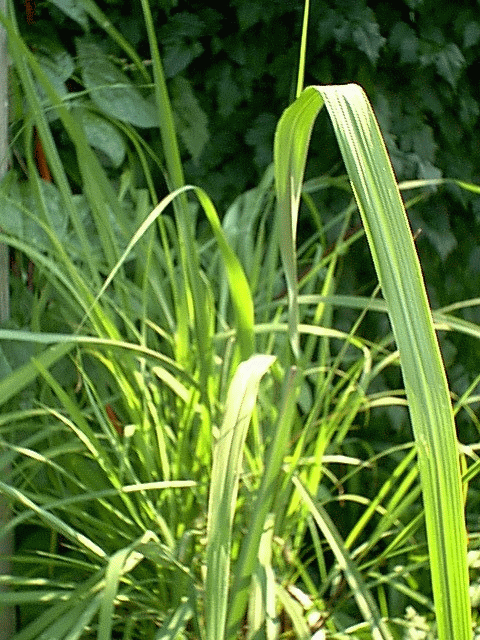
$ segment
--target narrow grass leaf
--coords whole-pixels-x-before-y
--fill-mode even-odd
[[[32,361],[18,368],[0,380],[0,406],[16,395],[34,381],[39,374],[37,367]],[[70,352],[74,346],[72,343],[60,343],[46,349],[40,354],[36,356],[36,360],[46,369],[50,367]]]
[[[64,522],[58,517],[41,507],[35,503],[23,493],[15,488],[0,482],[0,493],[2,493],[14,501],[18,501],[24,507],[30,510],[38,516],[40,520],[57,531],[82,548],[88,553],[94,555],[96,559],[100,558],[104,559],[107,555],[98,545],[83,534]],[[7,532],[7,527],[3,530]]]
[[[198,357],[202,380],[201,389],[206,401],[205,391],[209,388],[209,379],[211,372],[211,337],[208,329],[210,325],[206,302],[205,287],[201,277],[198,257],[194,234],[192,215],[185,192],[179,192],[179,197],[173,202],[178,238],[183,277],[178,299],[181,306],[177,315],[177,322],[184,323],[188,320],[192,306],[195,325],[196,341],[198,345]],[[141,0],[141,4],[149,43],[154,81],[154,89],[162,146],[168,173],[168,186],[170,190],[179,190],[186,186],[171,101],[169,96],[156,34],[156,29],[148,0]],[[189,305],[187,298],[192,295],[193,305]]]
[[[304,5],[304,10],[301,41],[299,59],[299,65],[297,81],[296,98],[298,98],[304,87],[305,67],[307,43],[308,24],[310,4],[309,0],[305,0]]]
[[[224,420],[214,448],[212,473],[209,498],[207,526],[207,567],[205,605],[206,627],[206,640],[222,640],[225,636],[225,627],[229,586],[231,536],[240,476],[243,459],[243,450],[251,417],[254,409],[260,380],[275,360],[274,356],[255,355],[239,365],[230,385],[228,393]]]
[[[312,129],[316,117],[322,105],[315,94],[305,90],[299,96],[292,107],[284,112],[277,126],[274,143],[275,171],[275,184],[277,195],[277,211],[281,228],[280,249],[286,280],[289,308],[289,335],[293,353],[296,359],[300,359],[300,348],[298,327],[299,319],[297,281],[296,246],[296,234],[299,204],[301,196],[306,157]]]
[[[185,627],[192,617],[194,612],[192,604],[189,600],[185,600],[180,605],[164,623],[155,637],[155,640],[176,640],[181,637],[182,632],[184,631]]]
[[[261,483],[252,513],[253,517],[247,534],[242,542],[240,553],[234,571],[233,583],[228,616],[227,635],[228,640],[234,640],[237,636],[247,605],[250,589],[251,579],[257,563],[261,541],[273,502],[285,454],[288,449],[295,415],[299,381],[300,377],[296,368],[292,368],[286,378],[279,416],[274,428],[274,438],[268,452]]]
[[[131,552],[131,548],[126,548],[118,551],[111,556],[108,561],[105,577],[105,584],[102,595],[102,600],[99,614],[97,640],[110,640],[112,632],[114,611],[115,607],[115,600],[118,590],[120,578],[123,572],[126,561]]]
[[[143,559],[143,554],[134,550],[153,539],[159,541],[147,531],[142,538],[136,541],[127,547],[116,552],[109,558],[105,575],[105,582],[99,615],[97,640],[110,640],[112,636],[113,622],[115,603],[119,587],[121,576],[130,571]]]
[[[303,608],[299,602],[291,596],[284,586],[277,584],[276,587],[276,595],[292,624],[295,634],[296,640],[312,640],[312,635],[305,619],[305,613]]]
[[[385,622],[381,617],[376,604],[367,587],[360,572],[353,561],[337,529],[325,510],[314,502],[300,481],[294,475],[292,479],[314,519],[328,543],[334,555],[340,570],[344,573],[359,608],[372,633],[373,640],[393,640],[393,636],[390,632]]]
[[[203,190],[196,188],[195,192],[201,203],[206,216],[210,224],[221,253],[228,279],[232,301],[235,310],[237,334],[242,361],[248,358],[254,353],[254,310],[252,296],[248,282],[241,264],[228,242],[225,233],[213,204],[208,196]]]
[[[188,191],[194,191],[200,202],[213,231],[224,261],[230,287],[230,291],[237,321],[237,332],[242,358],[246,359],[252,355],[254,348],[254,317],[253,302],[249,286],[241,264],[229,245],[213,204],[207,194],[200,188],[189,186],[184,186],[169,194],[158,204],[137,229],[117,262],[112,269],[94,300],[89,311],[85,316],[86,318],[108,288],[135,246],[151,226],[169,205]]]
[[[269,513],[266,520],[259,547],[257,566],[253,574],[252,587],[250,594],[250,601],[248,609],[248,628],[251,639],[263,637],[267,640],[273,640],[278,638],[279,628],[279,621],[276,614],[276,602],[275,575],[272,563],[272,548],[275,519],[273,513]]]
[[[280,216],[293,225],[298,215],[299,183],[305,168],[307,145],[314,119],[325,103],[329,113],[361,215],[399,350],[407,398],[416,442],[426,521],[432,582],[440,640],[466,640],[471,638],[471,615],[468,588],[468,574],[462,488],[456,434],[449,392],[419,264],[405,211],[380,131],[367,98],[359,85],[309,87],[283,115],[277,129],[275,151],[277,190]],[[288,228],[288,242],[284,248],[285,264],[291,272],[289,297],[291,341],[294,346],[298,328],[298,306],[293,279],[295,272],[293,247],[294,233]]]
[[[425,513],[434,598],[440,640],[468,640],[471,636],[471,620],[463,497],[457,440],[449,391],[419,263],[405,211],[380,131],[369,103],[361,88],[355,85],[340,87],[326,87],[321,91],[331,118],[364,224],[378,276],[387,305],[399,352],[409,408],[416,441]]]
[[[97,612],[100,605],[100,600],[98,591],[101,586],[100,572],[95,575],[88,579],[77,589],[72,591],[69,598],[51,607],[36,617],[34,621],[28,624],[14,636],[15,640],[46,640],[72,638],[68,633],[74,631],[80,621],[84,631],[86,626]]]
[[[67,625],[70,626],[68,633],[64,636],[64,640],[80,640],[84,635],[86,630],[95,618],[102,601],[102,594],[97,593],[84,607],[84,608],[79,605],[71,610],[66,620]],[[75,604],[77,599],[72,599]],[[53,635],[48,638],[50,640]],[[48,633],[52,633],[50,630]]]

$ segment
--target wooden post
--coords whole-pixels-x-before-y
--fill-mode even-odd
[[[5,175],[8,165],[8,63],[7,38],[5,29],[0,25],[0,179]],[[0,323],[6,322],[10,315],[9,266],[9,255],[8,246],[0,243]],[[15,633],[16,620],[14,607],[4,607],[0,606],[0,640],[10,640]],[[14,545],[13,532],[0,538],[0,575],[6,575],[11,574],[11,565],[9,558],[13,552]],[[0,495],[0,530],[11,516],[11,509],[8,501]],[[0,11],[4,16],[6,13],[6,0],[0,0]],[[0,475],[3,479],[9,476],[10,469],[0,469]],[[0,590],[5,588],[0,585]]]
[[[8,161],[8,64],[7,41],[6,32],[4,28],[0,25],[0,181],[6,172]],[[0,322],[3,322],[9,318],[10,312],[9,285],[9,268],[8,247],[2,244],[0,247]],[[6,0],[0,0],[0,11],[4,16],[6,12]]]

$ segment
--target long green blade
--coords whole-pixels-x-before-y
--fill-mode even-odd
[[[254,409],[260,380],[275,360],[273,356],[255,355],[240,364],[233,378],[228,392],[225,416],[213,453],[213,464],[209,498],[207,528],[207,566],[205,604],[206,628],[206,640],[222,640],[225,636],[225,624],[227,617],[227,607],[230,571],[230,554],[232,529],[243,457],[243,450],[250,420]]]
[[[302,496],[319,528],[324,535],[335,556],[338,566],[342,570],[356,600],[358,607],[372,632],[372,640],[394,640],[385,622],[381,617],[376,604],[360,572],[352,560],[347,548],[335,525],[322,506],[316,504],[303,486],[298,478],[294,477],[293,481]]]
[[[363,222],[399,350],[404,381],[415,438],[423,493],[434,599],[440,640],[466,640],[471,638],[471,621],[466,550],[466,538],[460,470],[454,420],[447,383],[417,255],[405,211],[380,131],[367,97],[358,85],[349,84],[340,86],[308,87],[283,115],[277,128],[275,146],[276,184],[279,212],[289,236],[282,251],[289,287],[290,317],[290,338],[294,352],[298,357],[298,303],[295,291],[295,231],[301,185],[312,126],[321,108],[325,105],[331,119]]]

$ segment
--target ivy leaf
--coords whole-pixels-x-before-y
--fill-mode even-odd
[[[236,8],[237,12],[237,17],[240,28],[241,31],[245,31],[259,22],[264,19],[265,13],[265,7],[263,3],[250,2],[246,3],[239,3]]]
[[[404,22],[397,22],[392,29],[390,36],[390,45],[400,53],[400,63],[413,63],[417,61],[418,57],[418,38],[412,28]]]
[[[420,57],[421,65],[426,66],[430,64],[434,64],[439,75],[445,79],[452,87],[455,87],[466,61],[461,51],[457,45],[451,42],[442,44],[427,41],[423,43],[424,52]]]
[[[65,96],[68,92],[65,83],[74,73],[75,67],[73,60],[69,53],[63,49],[59,49],[53,46],[45,54],[42,52],[37,53],[37,59],[42,69],[49,79],[59,96]],[[42,88],[40,93],[44,94]]]
[[[432,128],[427,125],[423,125],[422,127],[416,130],[413,134],[413,150],[422,158],[432,162],[434,161],[437,146]]]
[[[178,40],[166,44],[165,47],[163,59],[165,74],[167,78],[171,78],[184,71],[194,59],[202,54],[203,50],[202,45],[198,42],[189,43],[183,40]]]
[[[358,49],[366,54],[372,64],[376,63],[378,59],[380,50],[384,45],[386,40],[380,33],[379,25],[376,21],[374,12],[367,7],[355,10],[352,15],[342,19],[341,24],[334,28],[334,35],[337,41],[341,44],[347,44],[353,41],[356,45]]]
[[[338,40],[338,31],[341,27],[343,21],[340,15],[332,8],[323,8],[322,12],[322,16],[317,25],[317,31],[318,45],[320,49],[324,48],[330,39],[335,38]]]
[[[196,39],[202,35],[205,26],[202,20],[197,15],[187,12],[181,12],[175,14],[169,18],[168,22],[160,29],[159,36],[160,41],[169,40],[167,41],[178,40],[184,38]]]
[[[272,161],[273,147],[273,142],[277,120],[276,116],[270,113],[261,113],[255,120],[252,125],[248,130],[245,136],[245,141],[255,149],[255,162],[258,167],[262,169],[266,167]]]
[[[37,61],[53,86],[59,96],[65,96],[68,92],[65,82],[74,75],[75,67],[75,63],[73,58],[65,49],[57,38],[53,35],[49,34],[48,36],[41,31],[36,34],[34,39],[35,55]],[[39,83],[38,89],[41,96],[48,102],[45,92]],[[51,118],[58,117],[51,112],[47,115]]]
[[[178,132],[193,160],[197,162],[209,138],[208,125],[208,119],[205,113],[200,106],[188,80],[181,77],[175,77],[171,84],[172,107],[173,107]]]
[[[118,169],[124,160],[126,153],[126,146],[124,138],[120,131],[110,122],[100,115],[87,110],[81,109],[81,118],[84,130],[90,145],[100,151],[107,156],[113,166]]]
[[[242,100],[244,97],[238,85],[232,78],[232,70],[231,66],[225,64],[219,72],[218,87],[218,111],[221,116],[226,117],[232,114],[237,106]]]
[[[477,45],[480,40],[480,24],[474,21],[470,21],[465,27],[463,39],[463,44],[464,48],[468,48]]]
[[[154,127],[158,126],[157,112],[154,103],[143,96],[140,91],[121,70],[112,63],[98,46],[92,43],[88,43],[81,39],[77,39],[76,43],[79,62],[83,81],[85,88],[89,90],[92,101],[105,113],[120,120],[143,128]]]
[[[88,17],[83,7],[81,0],[49,0],[53,4],[70,18],[79,24],[86,32],[89,27],[88,21]]]
[[[460,120],[466,127],[471,128],[475,125],[480,114],[480,110],[478,102],[470,95],[460,97]]]
[[[159,31],[159,40],[163,45],[164,50],[163,57],[163,63],[166,77],[171,78],[185,70],[192,61],[203,53],[203,48],[198,40],[205,30],[205,26],[203,22],[197,15],[186,12],[181,12],[173,15]]]
[[[433,163],[428,160],[426,160],[419,156],[417,156],[417,174],[419,179],[424,180],[438,180],[442,178],[442,171],[437,167],[433,165]],[[435,190],[435,187],[430,187],[434,190]]]
[[[2,230],[21,239],[26,239],[39,250],[51,250],[51,242],[48,235],[36,220],[40,217],[37,205],[37,199],[29,182],[19,184],[16,172],[9,172],[0,187],[0,198],[2,206]],[[67,235],[68,215],[62,201],[61,195],[53,183],[42,181],[40,183],[44,201],[46,205],[45,213],[47,217],[45,221],[54,232],[58,239],[65,240]]]
[[[433,247],[443,263],[456,247],[458,243],[456,238],[451,229],[447,211],[437,209],[435,217],[431,219],[415,215],[411,213],[411,219],[412,227],[421,229],[422,236],[426,237]]]
[[[387,40],[380,34],[379,25],[375,22],[364,22],[356,27],[353,31],[352,37],[359,50],[364,52],[367,56],[372,64],[376,63],[379,57],[380,50]]]
[[[455,87],[465,63],[465,59],[461,51],[457,45],[453,43],[447,43],[443,49],[436,57],[435,63],[438,73],[454,87]]]

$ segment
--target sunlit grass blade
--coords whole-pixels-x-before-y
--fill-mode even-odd
[[[119,583],[123,574],[130,571],[143,559],[143,555],[134,549],[148,540],[157,538],[152,533],[146,532],[142,539],[133,543],[127,547],[116,552],[109,558],[105,574],[105,581],[99,615],[97,640],[111,640],[112,634],[115,606],[115,602],[119,587]]]
[[[267,516],[259,547],[257,565],[252,576],[252,584],[250,592],[250,599],[247,616],[249,632],[252,637],[263,637],[267,640],[273,640],[278,638],[279,628],[279,622],[276,612],[276,583],[274,570],[272,564],[272,550],[274,526],[274,514],[270,512]]]
[[[227,274],[230,288],[230,292],[236,316],[236,327],[241,354],[244,360],[253,354],[254,346],[254,318],[253,303],[249,286],[241,265],[237,257],[230,247],[213,204],[207,194],[201,188],[186,186],[172,192],[161,201],[146,218],[135,232],[121,256],[110,272],[91,306],[92,310],[114,279],[135,246],[151,226],[169,205],[188,191],[194,191],[200,202],[211,227],[220,250]]]
[[[358,537],[369,521],[377,508],[392,489],[407,467],[411,464],[415,454],[415,450],[413,447],[403,458],[391,475],[385,482],[369,505],[350,532],[345,541],[346,548],[350,549],[355,541]],[[392,506],[391,502],[386,512],[386,519],[389,523],[393,515],[391,511]],[[407,490],[411,490],[411,485],[416,475],[416,468],[413,471],[413,478],[409,478],[410,482],[407,483]],[[397,498],[396,502],[402,499],[404,494],[403,493]],[[408,506],[408,501],[405,501],[405,506]],[[375,541],[376,537],[372,536]]]
[[[228,615],[227,638],[233,640],[237,636],[239,627],[244,616],[250,590],[250,583],[255,566],[258,561],[258,554],[265,526],[275,495],[274,487],[279,485],[279,476],[285,453],[288,447],[295,415],[299,378],[297,370],[293,368],[286,378],[278,420],[275,425],[274,436],[268,452],[261,484],[255,502],[254,514],[247,534],[243,540],[239,557],[235,567],[232,591]]]
[[[315,503],[298,479],[294,477],[293,481],[295,485],[328,543],[334,555],[339,568],[344,574],[359,608],[372,633],[373,640],[393,640],[393,636],[390,632],[385,622],[381,617],[376,604],[366,585],[360,572],[352,560],[348,551],[333,522],[324,509]]]
[[[76,589],[72,591],[70,596],[53,605],[18,632],[15,636],[15,640],[37,640],[41,638],[64,638],[66,633],[80,623],[82,632],[99,609],[101,602],[101,597],[98,592],[102,585],[103,571],[98,571]],[[42,593],[40,590],[36,596],[41,603]],[[81,637],[77,635],[71,637]]]
[[[192,618],[193,612],[192,602],[190,600],[186,600],[176,609],[172,615],[168,617],[156,635],[154,640],[175,640],[180,637],[180,635],[183,631],[188,621]]]
[[[306,52],[307,44],[308,24],[310,4],[309,0],[305,0],[304,5],[304,10],[301,40],[299,58],[299,65],[297,81],[296,98],[298,98],[304,87]]]
[[[198,343],[198,359],[203,380],[202,389],[204,393],[208,390],[211,371],[211,336],[208,330],[210,324],[209,311],[206,304],[205,284],[201,278],[192,215],[185,192],[180,191],[178,198],[173,203],[177,227],[184,284],[179,300],[182,306],[177,320],[182,323],[189,317],[192,306],[195,325],[195,336]],[[172,107],[168,92],[149,0],[141,0],[152,60],[156,104],[158,111],[159,124],[168,175],[169,190],[178,190],[185,186],[185,182],[182,162],[179,149]],[[192,296],[193,305],[187,305],[188,294]]]
[[[232,380],[228,393],[224,420],[214,448],[212,473],[209,498],[207,528],[207,570],[205,592],[205,606],[206,640],[222,640],[225,636],[230,569],[230,554],[233,520],[235,511],[240,475],[242,471],[243,450],[251,417],[254,409],[260,380],[275,360],[273,356],[256,355],[240,364]]]
[[[38,369],[32,361],[16,369],[0,380],[0,406],[24,389],[38,377]],[[49,368],[59,360],[67,355],[73,349],[74,345],[70,343],[62,343],[49,347],[37,355],[37,361],[41,363],[45,368]]]
[[[297,99],[293,106],[285,111],[277,127],[274,146],[275,170],[275,184],[277,195],[277,210],[281,229],[280,248],[286,279],[289,307],[290,340],[294,357],[300,359],[300,348],[298,328],[299,319],[296,250],[296,237],[298,214],[307,152],[314,120],[321,106],[316,96],[305,90]]]
[[[432,582],[440,640],[466,640],[471,637],[471,623],[463,497],[455,427],[447,383],[412,235],[384,143],[369,103],[361,88],[356,85],[309,87],[283,115],[277,129],[275,143],[276,180],[279,214],[284,219],[289,238],[284,250],[284,265],[289,272],[290,330],[294,352],[298,350],[298,303],[295,286],[294,242],[301,180],[304,172],[308,142],[315,117],[325,103],[330,116],[364,225],[399,350],[403,375],[416,443],[425,511]]]
[[[295,634],[295,638],[298,640],[312,640],[312,635],[305,619],[304,611],[301,605],[287,590],[284,586],[277,584],[277,597],[292,624]]]
[[[36,504],[28,497],[18,490],[0,481],[0,492],[2,493],[13,501],[17,501],[38,516],[40,520],[44,522],[53,529],[58,531],[67,538],[79,546],[97,559],[99,558],[104,559],[106,554],[96,543],[89,539],[83,534],[64,522],[58,517]],[[5,528],[5,531],[16,523],[12,520]]]
[[[234,308],[236,319],[236,328],[240,351],[241,359],[245,360],[253,354],[255,346],[254,341],[254,313],[253,302],[249,285],[239,260],[229,245],[214,206],[207,194],[202,189],[196,188],[195,192],[201,203],[204,211],[209,222],[220,250],[227,275],[230,290],[230,294]]]
[[[413,239],[399,192],[375,117],[362,90],[358,86],[350,85],[342,88],[328,88],[322,93],[331,117],[364,224],[383,293],[387,303],[395,337],[400,353],[401,365],[416,442],[426,520],[431,573],[439,636],[441,640],[454,637],[458,639],[471,637],[471,621],[463,498],[457,441],[448,387]]]

